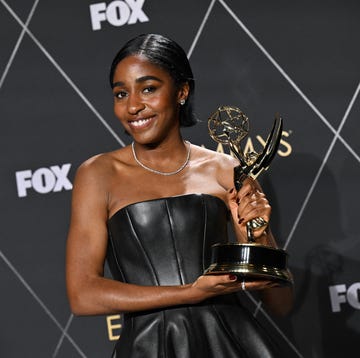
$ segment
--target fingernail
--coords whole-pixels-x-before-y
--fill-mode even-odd
[[[229,279],[233,281],[237,280],[237,276],[233,274],[230,274],[229,277]]]

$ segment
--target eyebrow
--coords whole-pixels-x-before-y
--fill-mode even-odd
[[[155,76],[149,75],[145,76],[143,76],[136,79],[135,82],[137,83],[141,83],[150,80],[154,80],[160,82],[164,82],[161,79]],[[119,81],[112,84],[112,88],[116,87],[120,87],[125,85],[125,83],[121,81]]]

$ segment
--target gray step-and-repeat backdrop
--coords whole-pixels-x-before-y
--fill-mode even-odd
[[[207,0],[193,1],[139,0],[107,1],[0,0],[0,122],[1,148],[0,303],[0,357],[109,357],[116,339],[121,335],[122,316],[74,317],[70,311],[65,291],[64,260],[72,184],[75,171],[79,164],[96,153],[113,150],[130,142],[112,113],[112,95],[108,83],[108,69],[113,56],[126,40],[140,33],[161,33],[175,39],[188,53],[196,79],[196,110],[202,122],[195,127],[184,130],[184,137],[192,142],[214,150],[220,150],[207,133],[207,117],[220,105],[228,104],[238,106],[249,116],[251,129],[246,145],[248,149],[260,150],[272,125],[275,112],[280,112],[284,120],[284,129],[277,157],[261,182],[271,200],[273,208],[272,226],[280,245],[288,250],[295,279],[296,300],[294,309],[288,317],[279,319],[264,312],[252,295],[248,295],[249,306],[288,351],[288,357],[347,357],[358,351],[360,332],[360,258],[359,215],[360,147],[359,143],[360,3],[356,0],[287,1],[283,0]]]

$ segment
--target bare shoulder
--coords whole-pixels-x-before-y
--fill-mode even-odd
[[[227,170],[232,169],[239,164],[235,158],[228,154],[219,152],[202,147],[194,145],[194,153],[196,159],[202,162],[207,162],[212,165],[217,167],[218,169]]]
[[[118,150],[110,152],[103,153],[95,155],[86,160],[78,167],[77,172],[83,174],[90,174],[98,176],[99,175],[101,176],[112,170],[117,166],[126,165],[128,156],[126,147]]]
[[[216,178],[216,180],[223,188],[227,190],[233,187],[233,174],[234,168],[239,164],[237,160],[228,154],[218,152],[201,147],[195,145],[194,150],[194,161],[196,166],[201,172],[205,173],[210,177]]]
[[[93,184],[100,183],[105,189],[105,183],[107,183],[109,178],[113,175],[115,171],[119,171],[122,167],[126,167],[128,160],[128,150],[126,147],[115,151],[104,153],[99,154],[89,158],[82,163],[78,168],[76,172],[75,185],[80,182],[83,184]]]
[[[113,186],[112,179],[115,173],[120,174],[127,162],[127,147],[111,152],[99,154],[92,157],[83,162],[78,168],[75,177],[72,195],[72,214],[73,222],[86,222],[90,216],[93,222],[102,219],[104,223],[108,215],[109,206],[109,198],[111,194]]]

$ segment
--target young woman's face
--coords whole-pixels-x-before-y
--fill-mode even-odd
[[[162,140],[171,133],[175,133],[179,128],[179,101],[183,98],[187,98],[187,85],[180,89],[176,88],[173,80],[167,71],[151,63],[143,56],[129,56],[120,61],[115,70],[113,81],[114,107],[114,113],[119,119],[126,130],[136,141],[142,144],[147,144],[156,143]]]

